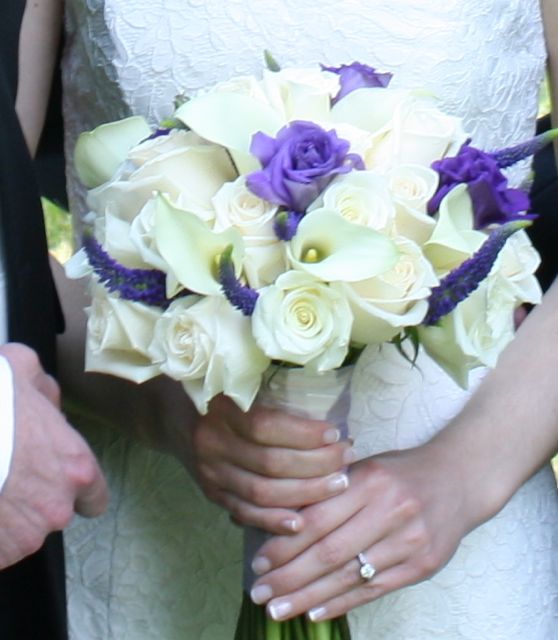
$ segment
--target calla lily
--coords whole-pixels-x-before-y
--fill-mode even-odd
[[[214,232],[193,213],[176,207],[165,196],[158,194],[155,203],[155,239],[160,253],[170,267],[175,277],[186,289],[204,295],[223,295],[218,277],[218,265],[220,256],[229,245],[233,247],[231,256],[237,275],[241,272],[243,253],[244,251],[242,237],[235,229],[230,228],[218,233]]]
[[[182,105],[175,113],[175,117],[205,139],[225,147],[231,152],[238,170],[242,174],[258,169],[260,164],[249,152],[252,136],[259,131],[273,137],[285,123],[280,114],[256,99],[247,95],[218,91],[193,98]]]
[[[296,234],[287,247],[288,257],[294,268],[305,271],[322,280],[330,282],[337,281],[357,281],[372,277],[388,270],[396,263],[399,256],[398,249],[391,239],[370,228],[350,222],[334,211],[326,209],[317,209],[306,215],[299,224]]]
[[[463,261],[467,259],[479,248],[486,238],[486,234],[473,229],[474,219],[472,200],[465,185],[458,185],[441,202],[437,223],[430,238],[424,245],[424,252],[438,273],[447,272],[459,266]]]
[[[110,179],[120,164],[125,160],[130,149],[151,134],[151,129],[143,117],[135,116],[115,122],[103,124],[92,131],[82,133],[78,138],[74,152],[74,161],[78,175],[82,183],[88,188],[96,187]]]
[[[390,122],[396,107],[405,98],[409,95],[409,91],[386,89],[388,88],[362,88],[351,92],[333,106],[331,112],[333,121],[346,123],[372,133],[377,132]]]

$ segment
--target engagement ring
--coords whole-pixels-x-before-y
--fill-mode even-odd
[[[363,553],[359,553],[357,556],[357,559],[360,565],[359,571],[361,578],[367,581],[371,581],[376,573],[376,570],[373,565],[369,563]]]

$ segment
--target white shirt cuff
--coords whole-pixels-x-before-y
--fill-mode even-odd
[[[14,394],[12,370],[6,358],[0,356],[0,491],[1,491],[7,479],[9,473],[13,450],[14,440]]]

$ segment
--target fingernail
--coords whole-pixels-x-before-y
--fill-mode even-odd
[[[339,441],[341,435],[339,429],[331,428],[324,432],[323,436],[323,440],[324,444],[333,444]]]
[[[307,616],[308,614],[308,616],[312,622],[316,622],[324,618],[327,613],[327,611],[325,607],[319,606],[321,607],[316,607],[308,611]]]
[[[301,523],[299,519],[291,518],[293,519],[287,519],[283,521],[282,522],[282,526],[283,524],[284,528],[291,532],[296,532],[300,531],[301,527]]]
[[[279,601],[268,605],[268,611],[270,616],[276,621],[282,620],[290,614],[293,608],[291,603],[288,601]]]
[[[349,477],[345,474],[336,474],[328,480],[328,488],[331,493],[336,493],[345,490],[349,485]]]
[[[356,453],[353,448],[349,448],[344,452],[343,457],[343,462],[347,465],[349,465],[356,461]]]
[[[252,601],[256,604],[262,604],[268,601],[273,595],[272,590],[269,586],[264,584],[253,588],[250,594]]]
[[[264,556],[261,556],[254,558],[251,567],[253,572],[257,575],[261,575],[267,573],[271,568],[271,563],[268,558]]]

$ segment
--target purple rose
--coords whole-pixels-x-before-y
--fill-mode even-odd
[[[479,150],[465,143],[461,148],[457,156],[445,158],[432,164],[432,168],[439,173],[440,181],[438,189],[428,205],[428,210],[431,215],[438,210],[441,201],[449,191],[459,184],[467,184],[472,201],[476,229],[480,229],[494,223],[501,224],[514,220],[522,220],[529,219],[535,216],[526,216],[521,213],[527,210],[530,206],[529,196],[522,190],[508,187],[508,181],[501,171],[493,155]]]
[[[340,90],[333,100],[334,104],[353,91],[360,88],[375,88],[379,87],[383,88],[387,87],[391,80],[392,74],[388,72],[384,73],[378,72],[372,67],[356,62],[354,62],[349,65],[342,65],[338,67],[329,67],[321,65],[322,70],[338,74],[340,82]]]
[[[334,130],[327,132],[314,123],[302,121],[293,121],[279,131],[276,138],[272,138],[261,132],[254,134],[250,150],[259,160],[264,168],[247,175],[247,186],[256,195],[270,202],[284,206],[293,211],[302,212],[316,199],[336,175],[347,173],[354,169],[364,169],[364,163],[358,154],[348,153],[349,142],[339,138]]]

